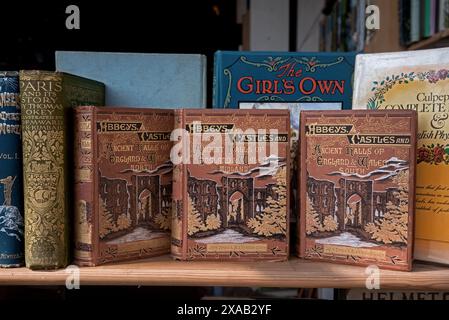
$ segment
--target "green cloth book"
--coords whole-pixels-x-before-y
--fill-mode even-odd
[[[67,146],[67,141],[70,134],[70,109],[75,106],[82,105],[104,105],[104,87],[102,83],[60,72],[36,71],[21,71],[19,76],[20,80],[20,95],[22,114],[23,171],[24,179],[25,251],[25,262],[27,267],[33,269],[55,269],[64,267],[69,263],[68,235],[69,199],[71,183],[69,177],[68,171],[71,166],[69,152],[72,148]]]

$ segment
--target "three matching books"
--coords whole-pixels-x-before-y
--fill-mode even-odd
[[[290,229],[299,227],[299,256],[340,261],[344,257],[353,257],[347,263],[364,264],[375,263],[388,268],[410,270],[414,205],[414,113],[380,110],[361,116],[362,111],[344,111],[339,109],[418,109],[418,148],[416,210],[423,213],[433,199],[418,200],[426,194],[418,185],[423,171],[444,169],[446,147],[438,139],[446,130],[444,88],[447,77],[444,66],[431,64],[420,70],[424,63],[410,53],[398,53],[397,67],[382,63],[382,55],[357,55],[353,104],[352,77],[355,54],[303,54],[218,52],[215,61],[214,90],[214,107],[248,109],[244,110],[183,110],[94,107],[75,108],[76,122],[71,125],[70,106],[85,105],[104,105],[104,87],[101,83],[64,73],[23,72],[21,76],[23,153],[20,146],[20,134],[7,136],[16,139],[15,151],[7,149],[1,159],[15,165],[15,172],[1,170],[3,201],[0,222],[15,219],[17,237],[5,233],[10,241],[17,240],[15,255],[8,252],[14,245],[3,247],[0,258],[17,258],[17,262],[6,260],[2,265],[21,265],[24,233],[27,266],[35,269],[63,267],[68,261],[67,227],[73,225],[77,239],[75,243],[75,258],[78,263],[88,265],[149,256],[172,250],[178,259],[255,259],[282,260],[288,257]],[[250,144],[258,141],[259,136],[236,135],[233,130],[249,127],[239,117],[266,129],[284,123],[277,133],[277,139],[288,137],[277,155],[267,154],[263,161],[254,167],[244,161],[238,166],[222,166],[171,164],[169,151],[173,145],[169,133],[178,126],[192,136],[206,134],[213,126],[196,126],[197,122],[215,125],[223,138],[230,137]],[[429,233],[420,236],[426,243],[423,259],[434,261],[432,243],[445,244],[444,231],[432,228],[433,214],[422,214],[416,225]],[[319,147],[311,153],[325,150],[330,137],[337,140],[343,154],[316,155],[315,167],[301,156],[310,140]],[[327,117],[334,122],[342,121],[346,133],[328,132],[329,136],[308,134],[311,124],[307,121],[325,122]],[[19,107],[10,102],[9,109],[2,105],[2,129],[20,125]],[[24,185],[25,191],[25,220],[20,213],[23,194],[12,190],[21,186],[19,159],[23,155]],[[74,182],[68,169],[72,140],[75,147]],[[428,56],[436,61],[447,53],[447,49],[430,50]],[[2,85],[1,91],[17,97],[19,89]],[[382,67],[375,70],[380,74],[367,75],[373,63]],[[68,223],[68,210],[74,209],[76,219]],[[440,128],[422,129],[424,120]],[[445,213],[444,202],[437,203],[438,212]],[[298,213],[301,212],[299,226],[292,225]],[[75,198],[61,197],[63,190]],[[394,235],[384,235],[393,225]],[[384,126],[390,121],[404,125]],[[364,103],[360,97],[372,93]],[[206,90],[198,91],[199,101]],[[353,145],[361,136],[367,139]],[[394,85],[403,93],[395,94]],[[214,151],[224,150],[216,144]],[[2,93],[2,103],[8,101]],[[308,175],[299,177],[298,171]],[[363,64],[365,58],[372,62]]]

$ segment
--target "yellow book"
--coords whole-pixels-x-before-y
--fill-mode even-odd
[[[415,259],[449,264],[449,48],[391,53],[367,54],[358,55],[356,59],[353,102],[353,109],[412,109],[418,111],[418,134],[416,190],[415,245]]]

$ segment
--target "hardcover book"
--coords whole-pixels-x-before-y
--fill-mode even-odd
[[[19,89],[19,80],[17,72],[0,72],[0,267],[17,267],[22,265],[24,261],[24,243],[23,201],[21,149],[22,151],[21,139]]]
[[[416,131],[416,111],[353,111],[305,111],[301,113],[301,140],[300,219],[300,256],[307,259],[368,266],[375,265],[380,267],[401,270],[411,270],[413,234]]]
[[[410,3],[410,10],[411,14],[410,19],[410,43],[416,42],[420,40],[421,36],[420,31],[422,22],[420,18],[420,0],[411,0]]]
[[[420,22],[421,30],[421,38],[426,38],[431,36],[432,34],[432,20],[431,22],[432,14],[432,0],[422,0],[421,3],[421,24]]]
[[[118,108],[78,107],[75,111],[75,147],[77,155],[75,161],[75,264],[93,266],[109,262],[149,257],[170,252],[170,243],[172,176],[172,165],[170,161],[170,151],[172,144],[170,136],[174,123],[174,110],[153,109]]]
[[[213,108],[239,108],[240,103],[253,102],[337,102],[341,103],[343,109],[350,109],[352,100],[352,80],[354,68],[355,53],[346,53],[340,52],[328,53],[254,52],[241,52],[219,51],[215,53],[214,68]]]
[[[24,180],[25,234],[25,258],[26,266],[32,269],[53,269],[66,266],[69,258],[68,249],[68,227],[70,186],[69,163],[71,148],[66,146],[71,127],[69,120],[70,107],[85,104],[100,105],[104,104],[104,85],[98,82],[64,73],[43,71],[20,71],[20,97],[22,112],[23,170]]]
[[[449,263],[449,201],[449,146],[448,142],[449,132],[449,58],[449,48],[438,49],[391,53],[358,55],[356,65],[354,100],[354,109],[412,109],[418,111],[418,135],[416,197],[416,222],[415,259],[444,263]]]
[[[106,106],[150,107],[167,108],[179,108],[179,106],[196,107],[206,108],[206,56],[197,54],[157,54],[135,53],[89,52],[56,51],[56,69],[103,82],[106,86]]]
[[[449,0],[439,0],[438,13],[438,31],[443,31],[447,29],[449,29]]]
[[[289,160],[290,156],[289,145],[290,122],[288,110],[184,110],[176,111],[175,120],[174,144],[172,154],[172,160],[174,164],[173,186],[172,243],[172,254],[177,260],[265,260],[278,261],[287,259],[289,244]]]

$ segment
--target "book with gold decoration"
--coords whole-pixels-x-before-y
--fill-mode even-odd
[[[262,260],[281,261],[287,259],[289,251],[289,203],[290,119],[288,110],[203,110],[185,109],[175,111],[175,119],[174,144],[172,152],[172,160],[174,164],[173,183],[172,240],[172,254],[177,260],[236,260],[241,261]]]
[[[172,144],[170,137],[174,123],[174,110],[141,108],[122,108],[82,106],[75,109],[75,211],[74,215],[75,245],[75,263],[84,266],[92,266],[111,262],[143,258],[169,253],[170,247],[172,176],[172,165],[170,161],[170,151]]]
[[[71,107],[84,104],[95,105],[104,105],[104,87],[102,83],[60,72],[36,71],[20,71],[20,96],[22,111],[23,170],[24,178],[25,252],[26,266],[32,269],[54,269],[66,266],[69,261],[68,237],[69,231],[69,201],[71,184],[69,170],[71,158],[71,148],[67,146],[72,125],[70,121]]]
[[[416,132],[416,112],[412,110],[395,111],[387,110],[343,110],[339,111],[302,111],[300,122],[301,145],[300,164],[301,169],[300,186],[300,256],[307,259],[365,266],[374,265],[379,267],[400,270],[411,270],[413,235]]]
[[[6,71],[8,72],[0,72],[0,267],[17,267],[22,265],[24,261],[23,242],[24,242],[23,203],[21,145],[20,107],[19,94],[19,80],[17,72]]]

